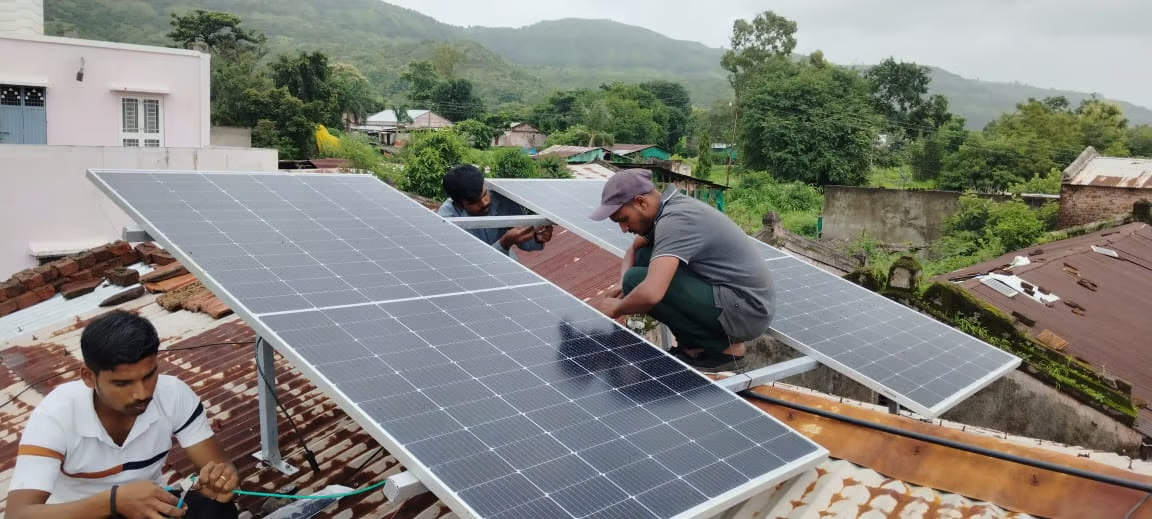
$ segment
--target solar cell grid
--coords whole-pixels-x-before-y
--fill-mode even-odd
[[[794,348],[923,415],[934,418],[1020,364],[1019,358],[863,288],[794,258],[758,240],[749,237],[769,264],[776,288],[776,311],[771,332]],[[494,190],[621,256],[632,241],[615,224],[592,221],[587,217],[598,204],[605,181],[489,179]]]
[[[181,173],[96,172],[91,176],[152,234],[264,336],[463,515],[522,517],[545,513],[582,517],[627,512],[633,517],[691,516],[749,495],[817,463],[827,453],[746,402],[725,391],[599,313],[369,176],[245,175]],[[674,448],[706,463],[675,468],[657,456]],[[795,436],[788,448],[774,452],[765,446]],[[762,458],[753,464],[739,457],[752,454]],[[746,426],[760,436],[741,433]]]

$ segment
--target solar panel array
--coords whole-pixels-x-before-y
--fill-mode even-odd
[[[90,177],[243,318],[461,515],[491,517],[658,517],[693,516],[727,507],[820,462],[826,451],[510,259],[370,176],[92,171]]]
[[[1020,359],[864,288],[797,259],[756,239],[750,238],[768,262],[776,288],[776,313],[771,332],[784,342],[833,369],[927,417],[936,417],[1019,365]],[[606,181],[589,180],[576,183],[566,180],[522,180],[490,179],[492,189],[596,243],[614,242],[609,249],[621,256],[632,239],[620,240],[621,230],[614,224],[606,226],[587,217],[600,202],[600,193]]]

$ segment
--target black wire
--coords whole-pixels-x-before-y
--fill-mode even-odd
[[[384,453],[385,451],[384,447],[380,447],[370,456],[366,459],[349,474],[344,477],[343,483],[347,486],[351,486],[349,484],[354,476],[367,466],[370,463],[375,460],[377,456]]]
[[[303,436],[289,412],[278,397],[274,386],[267,377],[260,367],[260,362],[256,361],[256,366],[258,377],[263,381],[271,396],[281,411],[287,419],[294,432],[303,451],[306,459],[314,472],[320,472],[320,468],[315,455],[309,448],[306,443]]]
[[[8,405],[13,403],[22,395],[28,391],[45,382],[76,370],[79,367],[74,367],[54,374],[43,377],[30,383],[4,403],[0,405],[0,410]],[[159,350],[161,354],[165,353],[204,348],[225,345],[236,345],[251,344],[255,342],[253,339],[249,341],[234,341],[211,343],[182,348]]]

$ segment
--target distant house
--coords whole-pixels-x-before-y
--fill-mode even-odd
[[[653,181],[661,188],[670,184],[675,185],[681,193],[711,204],[719,210],[724,211],[725,205],[724,194],[728,187],[688,175],[682,174],[658,164],[646,164],[639,166],[626,163],[610,163],[602,161],[594,161],[585,163],[570,163],[566,167],[575,179],[592,180],[606,180],[622,169],[634,167],[641,167],[652,172]]]
[[[1152,200],[1152,159],[1103,157],[1092,147],[1087,147],[1074,162],[1063,171],[1060,195],[1059,228],[1063,228],[1086,224],[1108,218],[1131,213],[1135,203],[1142,200]]]
[[[531,148],[533,149],[543,147],[548,135],[527,123],[517,122],[513,122],[503,133],[495,138],[493,144],[495,146],[510,147]]]
[[[598,160],[611,160],[612,152],[602,147],[589,147],[562,145],[555,145],[547,148],[539,153],[539,155],[557,155],[563,158],[570,164],[576,164],[592,162]]]
[[[406,110],[408,120],[399,122],[396,111],[389,109],[373,114],[367,118],[364,125],[354,127],[353,129],[372,135],[378,136],[381,144],[392,145],[399,139],[403,139],[409,132],[416,130],[434,130],[452,126],[452,122],[430,110],[418,109]]]
[[[617,144],[609,148],[613,153],[621,158],[625,158],[632,162],[642,163],[652,160],[668,160],[672,157],[669,152],[658,146],[645,144]]]

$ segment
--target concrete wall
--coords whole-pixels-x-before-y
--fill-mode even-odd
[[[1152,189],[1121,188],[1117,187],[1075,185],[1066,183],[1061,186],[1059,222],[1058,227],[1062,229],[1090,223],[1113,217],[1129,214],[1133,211],[1133,205],[1139,200],[1152,200]]]
[[[942,236],[945,222],[959,209],[958,200],[961,193],[945,191],[915,191],[837,186],[825,186],[822,239],[849,241],[857,240],[866,230],[868,235],[884,243],[899,245],[923,245]]]
[[[878,188],[839,186],[825,186],[825,197],[822,239],[841,241],[855,241],[866,231],[869,236],[885,244],[920,246],[940,238],[944,233],[946,221],[959,210],[960,192],[925,190],[898,190]],[[1055,195],[1020,195],[1024,202],[1035,209],[1046,203],[1058,201]],[[980,195],[1000,201],[1011,200],[1011,195]]]
[[[46,87],[47,145],[120,146],[122,96],[158,98],[161,103],[161,127],[164,147],[206,147],[210,140],[210,56],[196,51],[53,37],[25,35],[21,36],[0,36],[0,83]],[[77,80],[77,74],[83,64],[84,73],[82,82]]]
[[[211,126],[210,139],[212,147],[226,147],[251,148],[251,128]]]
[[[942,419],[1006,432],[1012,434],[1105,451],[1137,456],[1142,436],[1137,431],[1095,410],[1081,404],[1069,396],[1047,385],[1024,372],[1017,370],[998,380],[944,414]],[[782,380],[786,383],[867,403],[878,403],[878,396],[874,391],[822,365],[815,370]],[[795,350],[771,338],[763,338],[755,343],[748,356],[750,363],[757,367],[801,356]]]
[[[30,249],[67,251],[120,239],[123,226],[131,223],[131,219],[85,177],[88,168],[250,171],[275,171],[277,167],[277,151],[268,149],[237,149],[215,148],[198,149],[49,146],[25,145],[0,145],[0,273],[2,277],[37,264]]]

